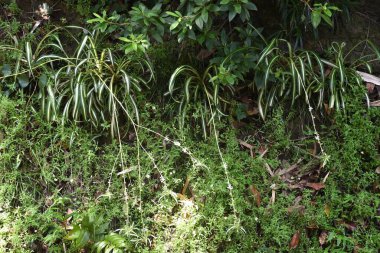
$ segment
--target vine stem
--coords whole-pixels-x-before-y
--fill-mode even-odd
[[[320,148],[322,156],[323,161],[322,166],[323,167],[325,166],[328,160],[329,156],[325,153],[321,139],[319,133],[318,133],[315,121],[315,117],[313,113],[313,108],[310,103],[309,97],[306,90],[303,79],[301,82],[305,95],[306,101],[306,102],[308,106],[308,110],[310,114],[312,122],[314,133],[314,137],[318,144]],[[300,73],[296,69],[298,75],[300,75]]]

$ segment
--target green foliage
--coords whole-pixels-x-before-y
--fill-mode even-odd
[[[112,32],[117,29],[117,28],[119,24],[115,22],[119,21],[120,17],[121,16],[114,12],[110,17],[108,17],[106,11],[103,11],[101,16],[98,14],[94,13],[95,18],[87,20],[87,23],[92,24],[92,23],[97,24],[93,27],[96,29],[102,32],[103,33],[107,33]]]
[[[274,37],[267,43],[260,29],[254,28],[257,6],[248,0],[187,1],[77,1],[65,0],[86,16],[95,11],[94,18],[87,20],[94,32],[78,27],[53,28],[47,23],[33,34],[26,34],[32,24],[21,24],[15,17],[19,14],[15,5],[7,5],[6,10],[13,14],[9,21],[0,21],[0,27],[9,27],[6,33],[0,33],[0,81],[2,93],[0,97],[0,252],[307,252],[375,252],[380,248],[378,178],[379,165],[380,117],[378,110],[364,107],[364,88],[356,70],[371,72],[371,64],[379,59],[380,53],[370,41],[363,41],[347,51],[344,43],[333,43],[329,49],[319,53],[300,49],[287,40]],[[345,12],[346,0],[333,3],[283,0],[283,16],[294,3],[293,16],[286,15],[284,25],[294,26],[289,32],[291,38],[299,27],[322,29],[322,24],[334,25],[340,9]],[[239,99],[238,121],[228,122],[224,116]],[[257,106],[266,121],[246,113]],[[116,138],[110,138],[101,131],[107,127]],[[295,236],[301,237],[296,246],[288,245]],[[359,49],[363,52],[358,57],[352,55]],[[305,104],[308,108],[308,118],[304,117]],[[153,79],[153,68],[157,73],[157,79]],[[322,109],[314,114],[313,107]],[[170,100],[163,98],[166,91]],[[204,139],[194,138],[202,134]]]
[[[125,54],[127,54],[133,51],[136,52],[145,53],[145,50],[149,47],[149,43],[144,37],[142,34],[135,36],[132,34],[130,34],[128,38],[124,37],[119,38],[121,41],[126,42],[125,50]]]
[[[15,65],[3,64],[1,81],[8,89],[4,91],[9,94],[16,89],[38,90],[38,99],[42,113],[46,116],[47,120],[54,121],[61,119],[63,123],[69,120],[77,122],[90,122],[94,127],[109,126],[113,135],[117,133],[120,115],[126,113],[129,121],[138,120],[138,111],[135,100],[136,93],[141,91],[141,84],[146,85],[152,79],[153,75],[149,62],[137,55],[127,57],[119,54],[110,48],[102,48],[98,43],[95,36],[89,34],[83,35],[80,28],[79,33],[80,40],[76,39],[76,35],[72,34],[64,29],[65,33],[73,43],[74,49],[65,47],[57,33],[61,29],[57,28],[49,33],[34,47],[27,41],[24,48],[13,47],[6,45],[1,46],[0,50],[12,50],[17,53],[17,60]],[[131,46],[134,50],[135,42],[131,41]]]
[[[313,31],[315,35],[317,35],[318,29],[321,28],[321,24],[326,24],[331,28],[336,28],[337,24],[337,20],[341,15],[342,12],[346,17],[350,17],[350,11],[355,0],[341,0],[332,2],[326,1],[309,1],[287,0],[277,0],[278,9],[281,15],[283,29],[287,30],[286,36],[289,38],[295,38],[295,43],[296,47],[303,47],[304,37],[309,31]]]
[[[256,72],[255,77],[255,82],[259,95],[258,101],[260,114],[264,117],[269,107],[276,105],[279,98],[283,97],[291,100],[293,104],[297,98],[303,97],[308,106],[312,106],[309,98],[316,98],[316,108],[322,108],[327,99],[329,108],[341,109],[345,109],[345,92],[362,85],[362,81],[356,71],[365,67],[371,73],[370,62],[379,61],[378,51],[371,42],[367,41],[360,42],[348,52],[344,51],[345,44],[333,43],[328,53],[328,60],[324,59],[313,51],[299,50],[295,50],[289,42],[279,39],[273,39],[261,52],[256,66],[260,71]],[[348,63],[347,61],[349,56],[353,50],[363,44],[371,48],[373,53],[364,55]],[[285,46],[281,47],[282,42]]]
[[[80,249],[82,248],[91,242],[98,242],[104,235],[109,225],[103,222],[102,218],[93,214],[86,214],[82,219],[79,225],[74,225],[73,229],[69,232],[65,238],[69,240],[73,241],[75,248]]]
[[[133,5],[127,15],[121,15],[115,12],[110,15],[103,11],[103,15],[94,14],[95,18],[87,21],[92,24],[95,24],[95,28],[108,33],[114,32],[117,37],[119,33],[124,36],[141,34],[149,40],[153,40],[159,43],[163,43],[165,38],[172,38],[178,41],[178,43],[185,43],[193,41],[209,50],[220,50],[223,42],[220,36],[221,32],[228,34],[230,39],[241,33],[238,26],[252,21],[252,13],[257,10],[256,5],[248,0],[230,1],[206,1],[192,0],[190,1],[182,1],[178,4],[173,2],[160,1],[150,8],[145,3],[137,2]],[[232,27],[228,27],[221,22],[226,19],[237,24]],[[246,33],[250,33],[248,29]],[[236,43],[242,44],[236,41]]]
[[[126,251],[124,250],[130,248],[130,247],[126,241],[125,238],[119,235],[114,233],[109,233],[111,234],[106,235],[103,240],[96,243],[95,243],[94,247],[98,253],[100,252],[121,253]]]
[[[131,247],[124,237],[118,234],[114,233],[106,234],[108,230],[108,224],[103,222],[103,218],[93,213],[88,213],[82,217],[80,224],[74,226],[72,230],[64,238],[73,242],[73,248],[79,250],[88,247],[92,247],[97,252],[122,253],[126,249],[131,249]]]
[[[86,17],[90,16],[93,12],[100,12],[101,10],[108,9],[112,6],[116,9],[120,10],[124,10],[127,3],[127,1],[111,0],[102,0],[98,1],[90,0],[64,0],[65,4],[71,7],[81,15]]]
[[[13,0],[8,3],[10,4],[8,4],[4,7],[7,12],[9,12],[8,16],[9,15],[19,15],[21,12],[21,10],[19,6],[18,6],[16,1],[14,0]]]
[[[227,92],[232,92],[232,88],[231,86],[234,82],[235,77],[229,73],[222,67],[218,71],[215,66],[208,67],[203,74],[198,73],[198,71],[192,67],[184,65],[176,69],[172,75],[169,82],[169,94],[176,99],[175,93],[179,93],[179,101],[180,105],[178,110],[178,114],[180,118],[180,129],[184,129],[186,116],[188,116],[189,111],[193,113],[191,118],[199,119],[201,123],[204,137],[208,136],[208,125],[210,125],[213,118],[219,118],[223,115],[222,108],[227,103]],[[178,84],[178,80],[182,75],[184,78],[183,83]]]
[[[322,19],[329,25],[333,28],[333,24],[331,18],[333,14],[333,12],[337,11],[341,11],[336,6],[332,6],[327,3],[323,4],[323,5],[319,3],[315,3],[311,15],[311,22],[314,28],[317,29],[320,24]]]

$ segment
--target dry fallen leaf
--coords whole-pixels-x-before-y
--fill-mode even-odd
[[[380,107],[380,100],[375,101],[371,102],[370,101],[370,106],[375,107]]]
[[[276,195],[276,191],[277,187],[276,184],[272,184],[270,187],[272,190],[272,194],[270,200],[271,201],[268,203],[273,204],[275,203]]]
[[[331,216],[330,215],[331,210],[329,205],[327,204],[325,204],[324,209],[324,211],[327,217]]]
[[[308,182],[307,184],[306,182],[306,186],[313,189],[317,191],[321,189],[325,188],[325,187],[324,183],[312,183]]]
[[[302,189],[304,188],[304,184],[305,184],[304,180],[301,180],[300,182],[292,184],[288,184],[288,188],[291,189]]]
[[[249,188],[255,199],[257,206],[260,207],[261,203],[261,195],[257,188],[253,185],[252,184]]]
[[[256,115],[260,114],[259,113],[259,111],[258,107],[248,107],[247,112],[246,110],[247,115],[251,116]]]
[[[188,200],[188,198],[184,195],[180,193],[177,193],[177,198],[180,200]]]
[[[318,155],[317,154],[318,147],[317,142],[314,142],[313,146],[312,155],[314,156]]]
[[[264,155],[268,152],[268,149],[264,146],[260,146],[258,150],[259,153],[261,158],[265,156]]]
[[[248,125],[244,122],[240,121],[235,121],[235,119],[232,123],[232,126],[236,129],[243,127],[246,125]]]
[[[319,237],[319,242],[322,247],[326,242],[328,237],[328,233],[326,231],[322,231]]]
[[[254,146],[240,139],[237,139],[240,145],[241,145],[249,149],[252,149],[253,147]]]
[[[330,108],[328,104],[326,103],[324,103],[324,109],[327,115],[330,115],[333,110],[333,108]]]
[[[327,77],[331,72],[331,68],[327,68],[324,73],[324,76]]]
[[[358,245],[355,245],[353,251],[353,253],[363,252],[362,251],[362,247]]]
[[[298,247],[300,240],[300,231],[297,231],[293,236],[289,245],[290,250],[291,249],[294,249]]]
[[[183,187],[181,191],[181,194],[184,195],[186,194],[186,191],[188,187],[190,182],[190,178],[188,177],[187,177]]]
[[[305,209],[306,209],[304,205],[295,205],[290,207],[289,208],[288,206],[287,211],[289,214],[294,213],[301,215],[303,215],[305,213]]]
[[[138,167],[136,166],[131,166],[131,167],[117,173],[117,175],[123,175],[128,173],[136,169]]]
[[[356,71],[358,75],[359,74],[362,77],[363,81],[375,84],[375,85],[379,85],[380,87],[380,78],[376,76],[363,72],[359,71]]]
[[[251,158],[252,157],[254,157],[253,150],[254,147],[250,144],[240,139],[238,139],[239,144],[249,149],[250,151]]]
[[[377,167],[375,171],[377,174],[380,174],[380,167]]]
[[[356,230],[356,228],[357,228],[355,223],[353,222],[347,222],[341,221],[337,223],[341,225],[344,227],[348,230],[352,232]]]
[[[205,49],[201,49],[197,55],[196,58],[201,61],[206,60],[215,53],[215,49],[214,49],[210,51]]]
[[[370,95],[374,90],[375,86],[375,84],[368,82],[366,84],[367,91]]]
[[[279,170],[275,172],[277,173],[274,173],[280,176],[288,173],[294,170],[294,169],[298,168],[299,163],[303,160],[301,159],[299,159],[296,164],[294,164],[285,169]]]
[[[319,229],[319,226],[315,223],[313,222],[307,225],[307,229],[311,230],[315,230]]]
[[[72,215],[71,217],[70,215],[74,213],[75,212],[71,209],[69,207],[66,213],[68,215],[69,215],[69,217],[65,220],[62,222],[62,226],[67,230],[72,230],[73,228],[73,226],[71,226],[70,222],[72,218]]]
[[[128,140],[130,141],[134,141],[136,138],[136,133],[134,132],[129,132],[128,135]]]

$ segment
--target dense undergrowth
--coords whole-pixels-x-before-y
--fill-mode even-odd
[[[40,252],[48,248],[50,252],[75,251],[76,247],[90,246],[97,241],[111,247],[127,248],[132,251],[177,252],[250,252],[285,251],[289,249],[290,238],[298,231],[300,235],[299,251],[346,251],[375,252],[379,247],[378,194],[378,176],[375,171],[380,163],[378,154],[379,132],[379,112],[375,109],[361,109],[361,103],[354,95],[349,99],[347,115],[337,113],[334,124],[321,128],[321,134],[330,158],[326,166],[321,168],[319,159],[314,158],[309,148],[313,137],[300,141],[291,141],[282,109],[260,129],[248,129],[253,135],[266,141],[252,144],[254,150],[259,150],[263,145],[269,149],[262,159],[259,152],[252,157],[247,150],[242,150],[237,141],[235,129],[220,133],[219,141],[225,161],[229,167],[234,203],[233,207],[229,196],[223,168],[214,140],[195,142],[189,137],[176,135],[172,127],[154,118],[160,115],[156,110],[153,117],[147,113],[141,116],[149,118],[145,126],[154,129],[158,129],[162,136],[144,129],[139,129],[140,155],[135,147],[136,139],[131,132],[130,141],[120,145],[116,143],[100,145],[100,139],[74,126],[60,126],[47,123],[23,101],[12,101],[1,97],[1,230],[1,246],[3,251],[24,252],[28,250]],[[266,162],[275,172],[296,163],[300,158],[295,179],[276,176],[271,177],[265,168]],[[325,178],[325,188],[316,190],[306,183],[319,183]],[[321,237],[325,232],[326,236],[322,249],[320,245]],[[90,234],[82,238],[79,232],[86,233],[86,228]],[[90,220],[87,226],[82,226],[86,217]],[[82,224],[81,229],[75,230],[77,224]],[[112,232],[120,236],[112,239]],[[170,142],[169,137],[180,142]],[[276,195],[274,201],[272,190]],[[236,217],[233,208],[238,212]]]
[[[340,20],[349,17],[353,1],[324,2],[290,0],[275,3],[283,24],[274,36],[265,34],[265,28],[255,28],[256,4],[246,0],[197,1],[97,1],[85,0],[62,2],[77,10],[88,23],[71,27],[62,17],[59,25],[49,21],[55,10],[41,3],[28,24],[15,0],[1,3],[0,31],[0,252],[324,252],[376,252],[380,247],[380,205],[379,188],[380,158],[380,110],[370,106],[379,97],[378,86],[363,81],[358,71],[371,73],[380,56],[376,43],[364,39],[349,49],[344,42],[335,42],[323,50],[303,49],[304,38],[310,31],[317,40],[320,29],[336,28]]]

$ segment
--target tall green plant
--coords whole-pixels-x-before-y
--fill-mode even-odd
[[[4,82],[13,80],[14,88],[20,87],[25,88],[29,86],[32,92],[37,91],[40,104],[41,111],[49,121],[60,119],[63,123],[70,119],[76,122],[89,122],[96,127],[110,125],[111,133],[115,134],[118,129],[118,121],[124,107],[128,109],[127,117],[138,121],[138,110],[136,102],[136,94],[142,90],[142,85],[146,86],[153,77],[153,71],[148,61],[136,54],[127,56],[109,48],[101,48],[97,41],[97,36],[77,27],[86,33],[81,32],[74,34],[66,29],[58,28],[49,33],[34,47],[28,41],[23,48],[7,46],[2,46],[3,50],[11,49],[18,53],[19,59],[13,67],[7,64],[3,66],[3,75],[0,80]],[[65,31],[64,35],[73,43],[62,43],[57,31]],[[70,51],[69,45],[76,49]]]
[[[321,108],[325,102],[332,108],[338,109],[345,109],[345,92],[353,86],[358,85],[362,85],[362,80],[356,71],[364,68],[371,73],[371,62],[379,60],[380,54],[374,45],[369,41],[360,42],[349,51],[345,51],[345,44],[333,43],[328,51],[327,59],[323,58],[313,51],[301,50],[295,50],[288,41],[280,39],[273,39],[261,52],[255,68],[260,71],[256,72],[255,82],[259,95],[258,102],[260,114],[265,117],[269,107],[272,107],[280,98],[289,99],[294,103],[297,98],[305,98],[308,105],[310,97],[311,102],[316,101],[316,107]],[[364,44],[373,51],[355,59],[349,58],[353,50]]]
[[[223,116],[223,107],[228,103],[226,97],[233,92],[232,84],[234,83],[236,77],[228,72],[222,67],[218,68],[214,66],[210,66],[201,74],[194,68],[185,64],[176,69],[169,80],[169,93],[179,104],[178,115],[180,116],[179,125],[182,130],[184,128],[186,117],[199,116],[203,131],[204,138],[208,135],[208,126],[213,118]],[[188,115],[189,113],[193,113],[193,115]]]

